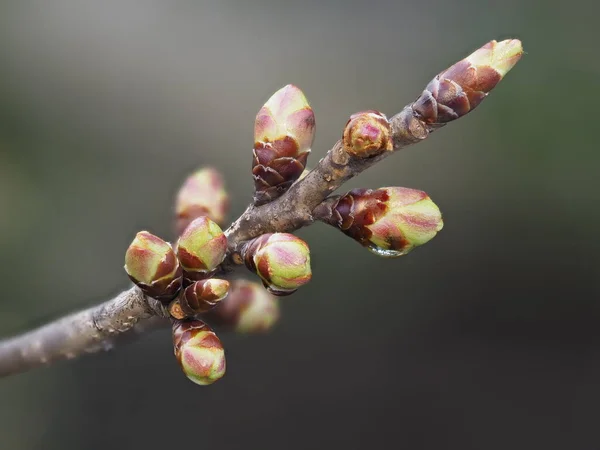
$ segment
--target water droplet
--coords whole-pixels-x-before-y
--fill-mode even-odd
[[[410,248],[405,249],[400,251],[396,250],[386,249],[379,247],[375,245],[371,245],[367,247],[369,251],[379,256],[384,257],[390,258],[402,256],[406,254],[410,251]]]

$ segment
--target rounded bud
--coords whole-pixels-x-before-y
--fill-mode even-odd
[[[140,231],[126,251],[125,260],[125,270],[132,281],[147,295],[162,301],[169,301],[177,295],[182,285],[182,270],[171,245],[160,238],[146,231]]]
[[[243,256],[247,267],[258,275],[267,289],[275,295],[288,295],[294,292],[301,286],[309,282],[312,276],[310,264],[310,252],[307,244],[301,239],[294,235],[286,233],[269,233],[258,237],[249,243],[243,251]]]
[[[243,333],[261,333],[270,330],[277,321],[280,315],[278,299],[263,288],[260,284],[245,280],[236,280],[231,283],[230,293],[227,298],[208,313],[205,317],[215,324]]]
[[[229,198],[224,186],[223,178],[219,172],[214,168],[206,167],[195,172],[187,178],[178,193],[176,199],[177,233],[179,236],[193,220],[201,216],[206,216],[216,223],[222,225],[225,220],[229,204]]]
[[[182,233],[177,243],[176,249],[176,253],[183,269],[185,278],[192,281],[207,278],[218,266],[223,260],[225,256],[227,248],[227,240],[223,232],[219,226],[207,217],[203,216],[192,221],[188,227]]]
[[[200,385],[210,385],[224,376],[226,368],[224,349],[218,337],[206,324],[198,320],[175,321],[173,325],[173,333],[174,353],[185,375],[193,382]]]
[[[331,224],[380,256],[395,257],[403,255],[432,239],[443,227],[442,214],[437,206],[423,191],[399,187],[388,187],[375,190],[365,189],[355,189],[340,197],[324,202],[325,207],[319,207],[315,212],[319,219]]]
[[[393,150],[393,144],[391,134],[391,127],[389,122],[384,114],[374,110],[370,110],[353,114],[347,123],[343,135],[343,141],[344,149],[350,154],[359,158],[364,158],[378,155],[386,151]]]
[[[256,117],[254,134],[255,142],[254,146],[252,171],[255,182],[255,204],[264,204],[278,197],[289,188],[293,182],[299,178],[305,167],[315,133],[315,123],[314,114],[304,95],[300,89],[292,85],[288,85],[274,93],[260,110]]]

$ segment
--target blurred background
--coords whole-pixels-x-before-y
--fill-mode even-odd
[[[208,163],[224,172],[232,198],[232,219],[241,213],[253,194],[250,172],[253,123],[256,112],[273,92],[289,82],[303,88],[316,114],[318,132],[309,167],[335,143],[350,113],[372,108],[393,114],[415,98],[434,75],[491,39],[522,38],[527,55],[475,112],[356,178],[346,188],[398,185],[426,190],[445,213],[445,228],[430,244],[403,258],[382,260],[331,228],[318,224],[299,233],[312,247],[314,282],[281,302],[283,315],[276,329],[268,336],[221,335],[229,358],[226,378],[206,389],[186,381],[172,354],[170,331],[159,331],[124,348],[0,380],[0,449],[9,450],[136,448],[287,449],[373,448],[450,449],[600,449],[597,425],[600,408],[600,225],[599,142],[596,124],[599,68],[597,5],[582,0],[426,1],[242,1],[36,0],[0,3],[0,333],[6,337],[110,297],[129,285],[122,267],[124,252],[138,229],[172,238],[173,197],[188,172]]]

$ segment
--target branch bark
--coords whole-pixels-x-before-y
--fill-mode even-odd
[[[114,298],[94,307],[72,314],[34,330],[0,342],[0,377],[6,376],[65,359],[72,359],[83,354],[92,353],[102,350],[109,350],[119,341],[132,338],[165,321],[156,319],[169,317],[160,302],[145,296],[138,287],[134,286]]]

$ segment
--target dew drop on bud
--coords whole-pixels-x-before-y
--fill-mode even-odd
[[[369,251],[381,257],[386,257],[393,258],[405,255],[411,250],[409,249],[400,251],[396,250],[389,249],[385,249],[373,244],[372,244],[367,247]]]

